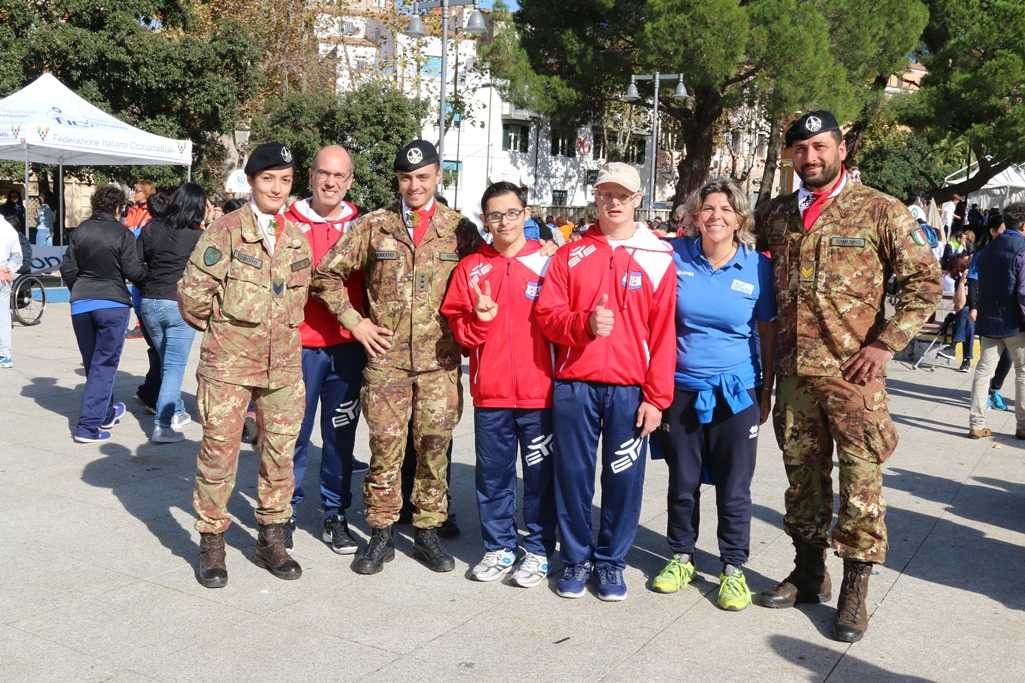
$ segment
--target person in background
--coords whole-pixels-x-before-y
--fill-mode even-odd
[[[36,227],[35,246],[51,246],[54,227],[55,217],[53,209],[44,201],[42,201],[36,212],[37,223]]]
[[[80,414],[74,430],[73,440],[78,443],[107,442],[112,436],[109,430],[119,423],[126,411],[125,403],[113,401],[113,390],[131,308],[131,297],[125,284],[125,278],[136,284],[145,278],[146,268],[139,258],[134,236],[119,223],[125,195],[117,185],[106,185],[97,189],[91,197],[92,216],[76,228],[71,234],[60,272],[70,291],[72,323],[86,373],[86,383],[82,393]]]
[[[975,334],[975,323],[970,314],[970,310],[967,304],[968,276],[968,267],[972,257],[966,253],[961,253],[951,259],[950,266],[944,274],[943,284],[944,288],[944,294],[952,296],[955,319],[952,335],[952,341],[955,345],[961,342],[963,360],[959,372],[968,372],[970,368],[972,359]],[[937,355],[950,359],[955,357],[942,350]]]
[[[133,187],[131,201],[125,213],[123,220],[124,227],[130,229],[144,227],[152,218],[148,201],[156,192],[156,186],[150,180],[137,180]]]
[[[13,364],[11,349],[12,328],[11,319],[11,310],[8,304],[11,297],[11,288],[23,261],[19,235],[11,225],[4,217],[0,216],[0,368],[11,368]]]
[[[141,295],[140,311],[143,323],[160,362],[161,376],[151,439],[154,443],[175,443],[185,438],[180,429],[191,421],[191,416],[186,412],[180,391],[195,332],[182,317],[177,304],[177,285],[200,236],[207,203],[205,191],[198,184],[189,182],[179,186],[170,194],[166,208],[142,230],[136,243],[138,252],[147,269],[147,276],[138,284]]]
[[[135,397],[148,414],[155,415],[157,410],[156,403],[160,390],[162,370],[160,355],[142,320],[141,306],[142,296],[139,288],[132,285],[129,289],[132,296],[132,306],[139,322],[138,326],[127,334],[127,339],[143,339],[147,347],[147,371],[142,383],[137,388]],[[147,199],[147,213],[151,220],[162,217],[168,208],[170,197],[169,191],[155,191]],[[137,240],[143,231],[143,227],[135,227],[130,230]]]
[[[976,263],[979,253],[1005,229],[1001,218],[996,223],[990,222],[985,230],[980,233],[975,243],[976,249],[972,256],[967,275],[967,305],[970,310],[969,314],[973,322],[977,319],[979,304],[979,284]],[[1001,352],[993,377],[990,382],[987,409],[1010,410],[1003,397],[1001,391],[1004,383],[1012,365],[1010,354],[1005,347]]]
[[[1003,349],[1009,353],[1015,372],[1015,409],[1016,425],[1015,438],[1025,440],[1025,237],[1022,233],[1025,228],[1025,203],[1015,203],[1008,206],[1001,219],[1001,225],[990,232],[996,232],[996,236],[978,255],[975,262],[979,286],[976,320],[976,331],[980,339],[981,352],[972,387],[968,437],[978,439],[992,436],[992,430],[986,425],[985,405],[994,371]]]
[[[742,569],[750,553],[751,485],[755,467],[759,426],[768,418],[774,379],[774,327],[776,304],[771,261],[754,249],[753,214],[744,192],[730,179],[713,180],[692,194],[685,206],[699,237],[673,240],[676,281],[676,361],[674,398],[655,437],[662,438],[669,476],[667,537],[673,556],[651,585],[656,592],[675,593],[691,583],[696,572],[693,557],[698,534],[702,469],[708,470],[715,485],[721,570],[717,603],[722,609],[734,611],[749,607],[752,598]]]
[[[562,234],[564,242],[568,241],[575,227],[573,223],[568,220],[564,215],[558,215],[555,220],[557,228]]]
[[[6,202],[0,206],[0,215],[7,219],[8,223],[18,232],[24,233],[26,224],[26,213],[21,192],[17,190],[9,190]]]

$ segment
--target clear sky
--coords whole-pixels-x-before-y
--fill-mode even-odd
[[[512,10],[518,10],[518,2],[515,0],[503,0],[504,4]],[[486,8],[489,8],[493,6],[496,0],[482,0],[481,5]]]

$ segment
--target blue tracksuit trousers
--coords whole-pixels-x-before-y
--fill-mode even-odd
[[[544,409],[475,408],[476,490],[483,542],[486,551],[513,550],[517,547],[516,508],[516,463],[518,453],[522,459],[523,487],[522,515],[526,534],[521,545],[530,553],[547,556],[555,549],[555,505],[552,487],[553,443],[551,410]]]
[[[635,422],[641,399],[640,387],[560,380],[555,383],[553,399],[555,445],[557,450],[554,469],[557,514],[562,556],[565,563],[576,564],[587,561],[624,568],[626,555],[635,538],[639,522],[648,438],[640,438]],[[602,441],[601,512],[597,543],[593,543],[591,512],[599,435]]]

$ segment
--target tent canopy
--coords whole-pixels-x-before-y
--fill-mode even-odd
[[[976,191],[971,192],[969,199],[970,203],[977,203],[981,209],[985,210],[992,207],[1002,208],[1011,203],[1025,201],[1025,164],[1012,164],[987,182],[983,187]],[[961,182],[977,173],[977,164],[973,163],[970,168],[963,168],[944,178],[949,186]]]
[[[177,140],[158,136],[133,127],[104,112],[76,94],[48,72],[24,88],[0,100],[0,159],[50,164],[75,165],[170,165],[191,166],[192,144],[190,140]]]

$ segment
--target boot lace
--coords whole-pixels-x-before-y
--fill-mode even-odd
[[[599,582],[605,584],[617,584],[622,583],[622,574],[621,570],[615,567],[607,566],[600,566],[597,571]]]
[[[857,567],[846,571],[844,578],[844,585],[841,592],[846,598],[840,614],[843,621],[850,622],[856,621],[858,617],[858,606],[865,603],[864,584],[861,574],[868,569],[861,567]]]

